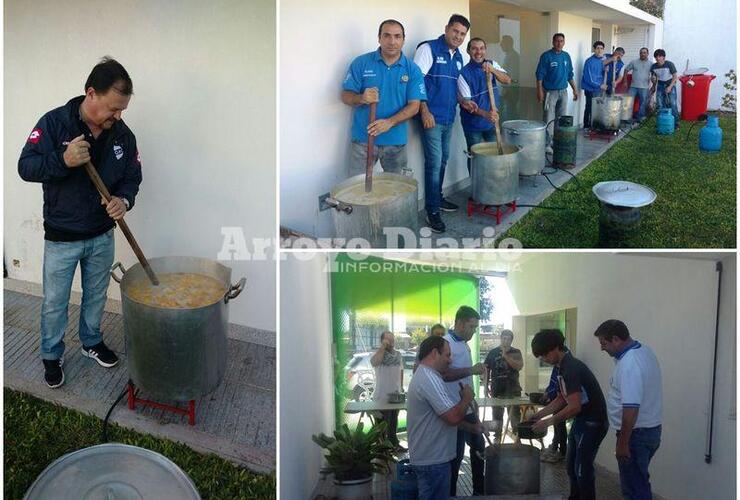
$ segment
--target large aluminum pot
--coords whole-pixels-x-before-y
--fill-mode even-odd
[[[213,391],[221,382],[225,373],[227,354],[228,302],[238,296],[244,288],[246,279],[242,278],[237,284],[231,285],[231,269],[217,262],[203,258],[180,256],[154,258],[148,261],[156,274],[175,273],[192,273],[205,275],[214,278],[223,283],[224,294],[218,302],[195,308],[167,308],[138,302],[129,297],[128,289],[140,279],[148,280],[145,272],[139,263],[126,270],[119,262],[112,266],[111,275],[120,285],[128,367],[131,380],[148,395],[163,400],[187,401],[198,398]],[[123,274],[119,277],[116,273],[117,268]]]
[[[619,96],[622,100],[621,121],[631,121],[633,117],[634,105],[634,96],[628,94],[624,94]]]
[[[486,448],[485,457],[485,495],[538,495],[540,491],[540,451],[532,446],[512,443],[508,444],[497,444]]]
[[[503,148],[504,154],[499,156],[497,144],[484,142],[476,144],[469,149],[472,155],[471,170],[471,177],[472,199],[479,203],[489,205],[503,205],[515,201],[518,191],[520,157],[522,148],[512,144],[505,144]]]
[[[197,500],[201,498],[191,479],[174,463],[162,455],[147,449],[124,444],[108,443],[86,448],[69,453],[56,460],[40,474],[25,494],[24,500],[74,499],[97,500],[125,500],[151,498],[162,500]]]
[[[405,228],[413,233],[415,243],[418,226],[418,182],[413,178],[398,174],[384,172],[373,175],[373,192],[383,197],[359,201],[353,195],[364,192],[365,174],[354,176],[337,185],[330,192],[330,197],[326,202],[334,206],[332,217],[337,237],[348,241],[354,238],[366,239],[373,248],[403,247],[408,242],[403,238],[392,237],[387,241],[383,228]],[[398,229],[402,234],[404,229]]]
[[[545,165],[546,131],[546,126],[543,122],[524,120],[510,120],[502,123],[501,129],[504,136],[504,143],[517,145],[523,148],[520,155],[519,168],[519,174],[527,176],[537,175],[541,172]]]
[[[614,131],[618,131],[621,123],[622,103],[621,97],[595,97],[592,101],[592,127],[597,130]]]

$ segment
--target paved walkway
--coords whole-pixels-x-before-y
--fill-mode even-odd
[[[273,472],[276,467],[276,350],[273,346],[229,338],[228,367],[223,382],[214,392],[196,401],[196,426],[188,426],[186,417],[150,408],[138,408],[133,412],[122,401],[114,411],[110,421],[138,431],[181,442],[200,452],[214,453],[257,472]],[[120,357],[120,363],[112,369],[105,369],[81,355],[77,329],[80,307],[70,304],[68,328],[65,333],[65,384],[59,389],[48,389],[43,380],[43,366],[39,358],[40,320],[41,298],[5,289],[4,294],[4,383],[6,387],[31,394],[39,398],[102,417],[126,385],[128,375],[121,315],[107,312],[103,315],[102,325],[105,341]]]

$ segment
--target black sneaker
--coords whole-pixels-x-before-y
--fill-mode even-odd
[[[443,198],[440,205],[440,208],[442,211],[451,212],[458,210],[459,206]]]
[[[108,368],[115,366],[118,362],[118,358],[113,351],[112,351],[101,341],[100,343],[90,347],[82,346],[82,354],[87,357],[91,358],[98,362],[102,366]]]
[[[438,214],[433,214],[427,215],[426,222],[430,227],[432,231],[436,233],[440,233],[445,232],[446,228],[444,223],[441,218],[440,214],[436,213]]]
[[[47,386],[51,388],[57,388],[64,384],[64,373],[62,369],[63,359],[54,360],[48,360],[44,359],[43,362],[45,369],[45,374],[44,376]]]

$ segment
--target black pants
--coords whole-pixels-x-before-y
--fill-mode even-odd
[[[590,128],[591,126],[592,99],[597,93],[595,92],[584,90],[585,98],[584,123],[584,128]]]
[[[459,471],[464,455],[465,443],[470,447],[470,459],[472,475],[473,491],[473,495],[484,495],[484,469],[485,461],[478,457],[478,452],[485,454],[485,443],[482,434],[473,434],[458,428],[457,435],[457,454],[456,458],[452,463],[450,490],[450,496],[456,496],[456,485]],[[477,423],[477,416],[472,413],[465,416],[465,421],[472,423]]]
[[[395,446],[399,446],[399,442],[397,436],[397,430],[399,410],[388,410],[380,412],[382,417],[375,419],[379,422],[384,420],[387,424],[387,437],[390,442]]]
[[[562,421],[554,425],[554,437],[550,447],[553,452],[558,452],[562,454],[565,454],[567,450],[567,433],[566,422]]]
[[[608,422],[592,422],[579,419],[574,419],[568,438],[567,470],[570,481],[570,493],[569,500],[596,500],[595,489],[595,479],[594,462],[598,449],[608,430]]]

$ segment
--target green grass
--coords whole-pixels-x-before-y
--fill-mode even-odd
[[[736,119],[734,114],[720,117],[720,125],[723,130],[723,149],[717,154],[701,153],[698,148],[698,133],[704,123],[696,123],[687,141],[686,136],[691,122],[682,122],[680,131],[670,136],[657,136],[654,117],[620,141],[578,175],[580,188],[573,179],[564,186],[573,192],[556,192],[543,201],[543,206],[566,207],[567,210],[533,209],[501,237],[518,239],[525,248],[594,248],[599,246],[599,206],[590,188],[599,181],[624,180],[647,185],[658,194],[654,205],[642,210],[641,227],[624,242],[626,247],[641,248],[736,248]]]
[[[102,419],[43,401],[23,393],[4,389],[4,499],[20,499],[35,479],[51,462],[67,453],[99,443]],[[258,475],[216,456],[197,453],[185,445],[139,433],[111,424],[108,432],[110,441],[143,447],[162,454],[177,464],[193,480],[203,499],[238,499],[275,498],[275,475]]]

